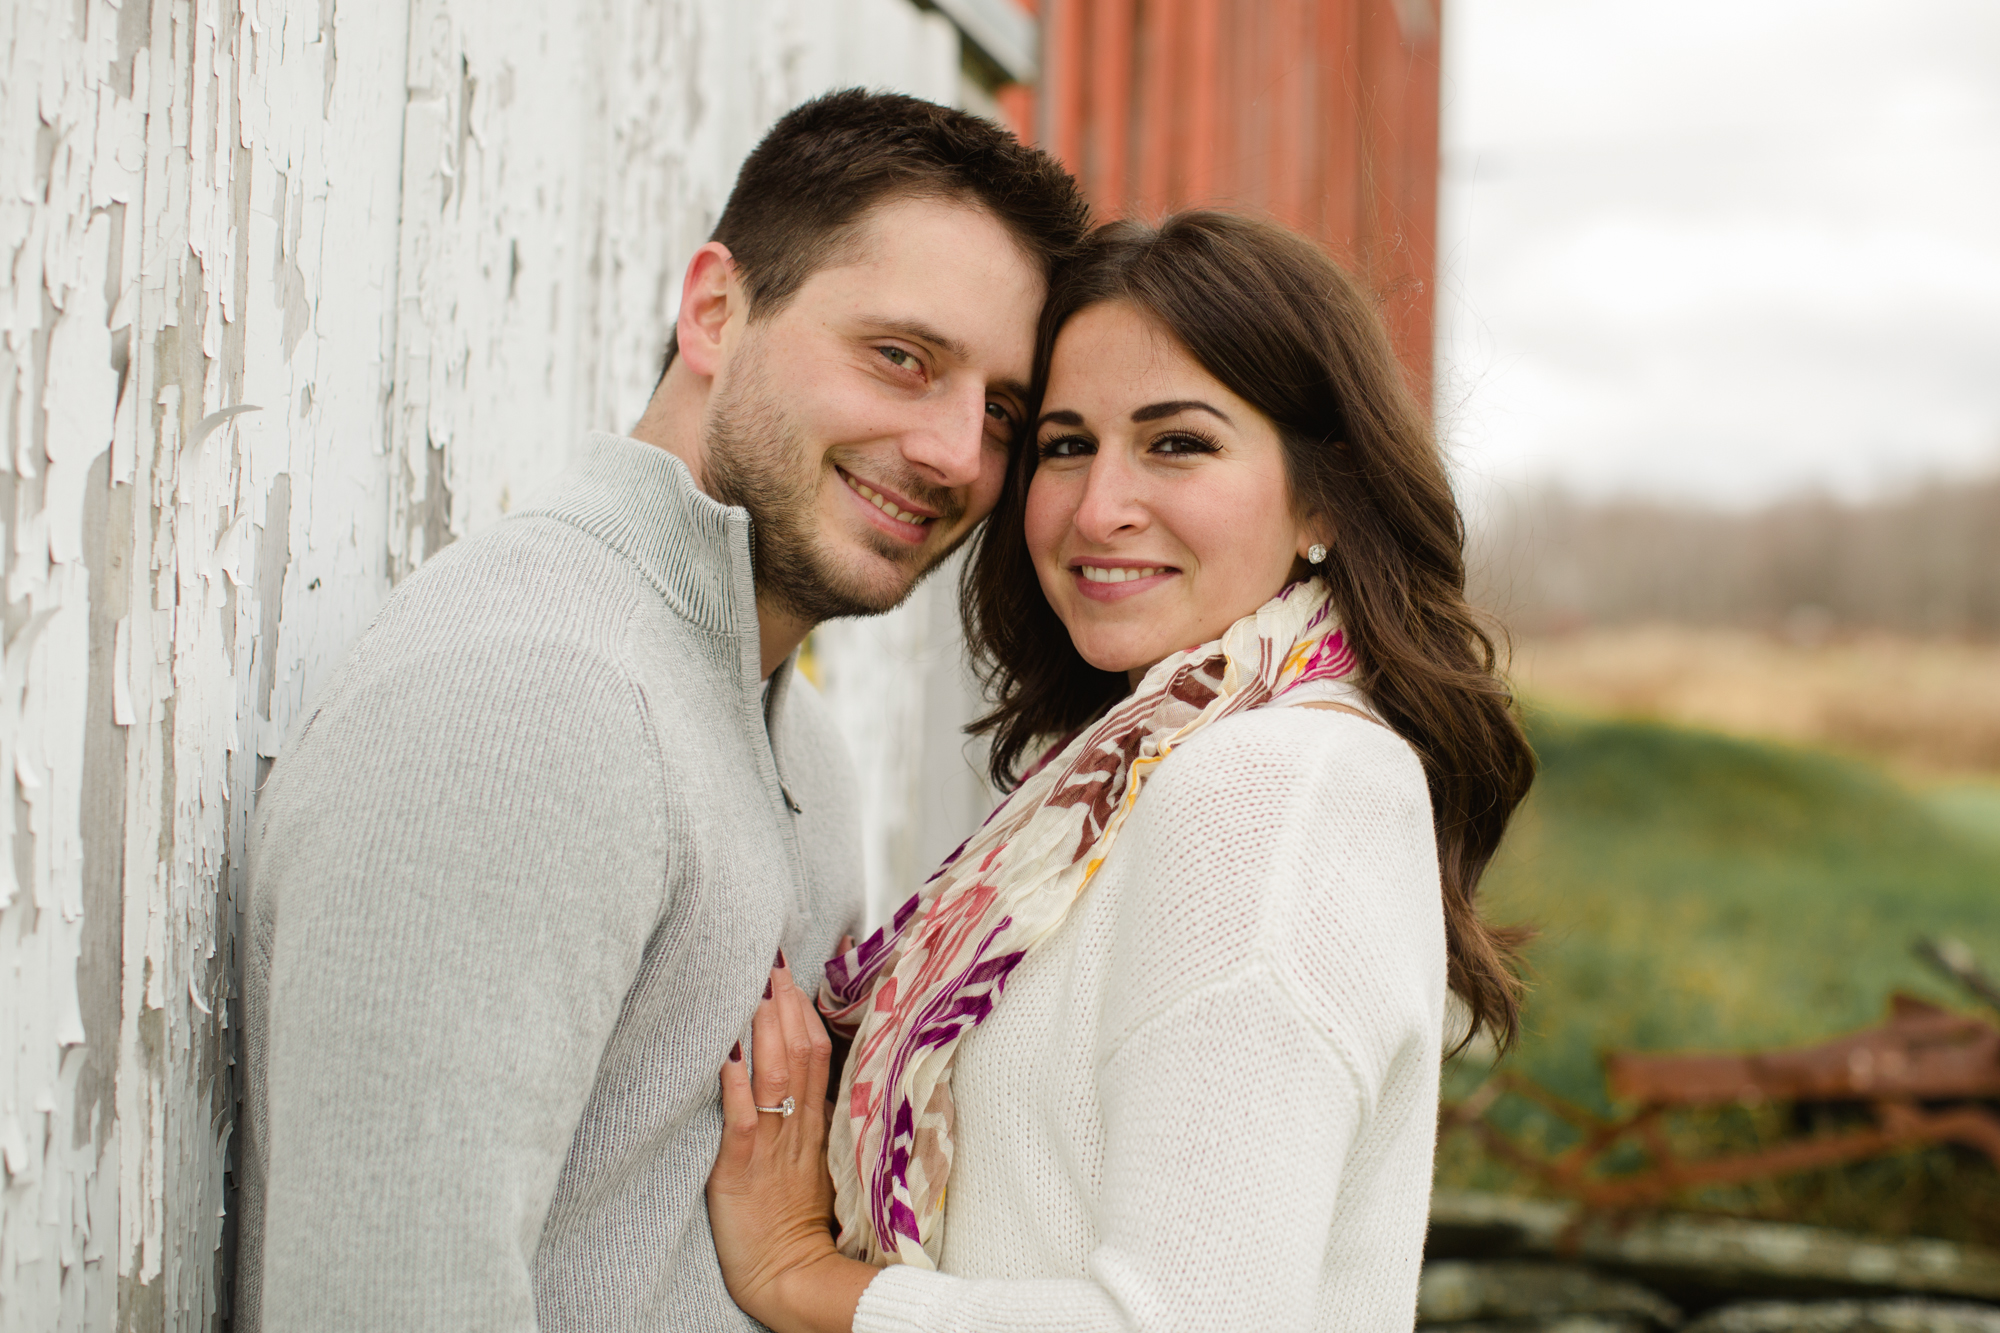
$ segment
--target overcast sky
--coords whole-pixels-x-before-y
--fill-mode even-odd
[[[1813,487],[1858,497],[1923,477],[2000,470],[2000,0],[1692,0],[1638,5],[1601,0],[1445,0],[1444,187],[1440,224],[1440,420],[1465,480],[1515,488],[1547,478],[1589,495],[1641,494],[1746,504]]]

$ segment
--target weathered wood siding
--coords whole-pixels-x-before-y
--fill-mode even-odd
[[[685,258],[711,226],[741,156],[775,115],[819,88],[858,82],[955,100],[960,39],[944,19],[902,0],[482,0],[12,0],[0,9],[0,516],[5,526],[0,771],[12,785],[12,814],[0,821],[0,1330],[203,1328],[217,1321],[231,1109],[232,926],[253,792],[288,728],[401,576],[449,541],[493,520],[558,467],[582,429],[629,427],[651,390]],[[872,739],[870,791],[895,789],[922,718],[922,681],[893,663],[869,672],[867,648],[844,626],[824,635],[836,705],[852,731]],[[920,644],[938,609],[928,596],[872,632]],[[871,730],[868,699],[917,700],[889,734]]]

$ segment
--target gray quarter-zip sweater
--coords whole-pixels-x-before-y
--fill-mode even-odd
[[[400,586],[321,695],[273,770],[256,807],[242,950],[247,1057],[236,1327],[251,1330],[688,1330],[756,1328],[727,1297],[702,1196],[720,1133],[717,1071],[746,1029],[781,943],[807,986],[862,908],[852,769],[811,688],[782,666],[762,690],[747,514],[704,497],[676,457],[636,441],[598,435],[534,506],[441,553]]]

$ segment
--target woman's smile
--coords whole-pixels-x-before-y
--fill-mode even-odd
[[[1180,572],[1174,567],[1155,564],[1141,565],[1110,561],[1078,560],[1071,566],[1079,593],[1098,602],[1110,602],[1128,599],[1160,587]]]
[[[1109,302],[1083,309],[1064,327],[1053,352],[1024,517],[1025,536],[1042,588],[1084,660],[1101,670],[1128,673],[1134,679],[1171,652],[1210,640],[1269,600],[1304,569],[1300,557],[1318,537],[1295,515],[1279,433],[1271,420],[1212,376],[1154,319],[1126,302]]]

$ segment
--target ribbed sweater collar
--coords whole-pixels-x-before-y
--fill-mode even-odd
[[[696,626],[713,632],[756,636],[757,624],[751,558],[751,524],[745,510],[720,504],[699,490],[682,460],[664,449],[608,433],[589,434],[568,467],[522,513],[564,520],[593,535],[632,560],[676,612]]]

